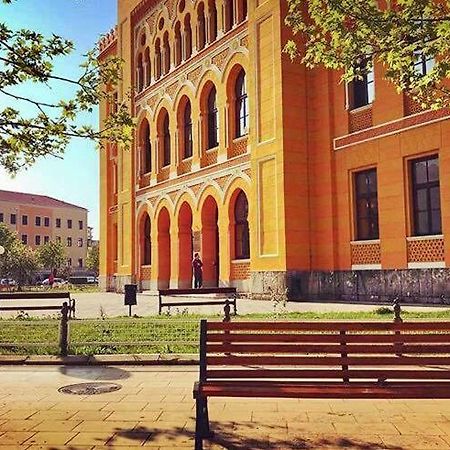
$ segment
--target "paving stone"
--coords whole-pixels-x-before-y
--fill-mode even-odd
[[[52,431],[54,432],[46,431],[41,431],[43,432],[38,432],[31,437],[27,442],[31,444],[50,445],[63,445],[72,439],[77,433],[75,432],[62,432]]]
[[[20,445],[22,444],[33,436],[34,436],[35,432],[15,431],[8,431],[0,435],[0,445],[5,446],[9,446]]]
[[[115,432],[110,432],[100,431],[96,432],[90,431],[84,431],[75,435],[67,444],[71,449],[72,446],[85,445],[90,445],[92,446],[97,445],[101,445],[105,444],[111,439]]]

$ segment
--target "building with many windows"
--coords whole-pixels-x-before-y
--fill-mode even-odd
[[[450,263],[450,197],[450,148],[446,137],[450,135],[449,110],[425,111],[383,79],[383,68],[377,66],[362,79],[343,86],[339,73],[319,69],[311,70],[293,62],[281,51],[290,34],[284,23],[287,2],[271,0],[118,0],[118,24],[101,42],[100,60],[116,54],[125,60],[123,79],[114,98],[128,104],[137,121],[134,149],[128,151],[109,144],[101,155],[101,284],[106,289],[120,289],[125,283],[137,281],[143,289],[192,286],[192,254],[199,251],[203,260],[205,285],[233,285],[256,296],[265,296],[271,287],[287,288],[293,298],[322,298],[377,299],[396,294],[440,300],[450,277],[447,267]],[[416,69],[425,73],[434,63],[418,55]],[[102,121],[116,106],[114,102],[101,106]]]
[[[61,241],[66,248],[67,260],[68,265],[75,268],[84,268],[87,252],[87,209],[59,200],[46,196],[34,194],[0,190],[0,222],[4,223],[11,229],[16,232],[23,243],[31,247],[36,248],[51,241]]]

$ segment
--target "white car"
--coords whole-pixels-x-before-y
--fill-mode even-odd
[[[54,278],[54,281],[53,286],[56,287],[61,286],[67,284],[67,281],[66,281],[61,278]],[[47,277],[41,284],[44,286],[48,286],[49,284],[49,280]]]

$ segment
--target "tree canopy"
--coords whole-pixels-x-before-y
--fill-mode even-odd
[[[406,92],[425,107],[437,108],[450,106],[450,86],[442,81],[450,76],[450,1],[433,0],[288,0],[288,13],[285,20],[296,37],[287,43],[285,50],[293,59],[297,58],[309,68],[320,66],[330,69],[343,71],[342,80],[347,81],[362,77],[376,63],[381,63],[385,70],[384,76],[396,86],[398,90]]]
[[[103,139],[129,146],[133,136],[134,122],[125,103],[118,105],[105,122],[101,130],[97,130],[90,126],[78,124],[76,120],[82,113],[91,113],[102,100],[109,102],[115,101],[112,93],[120,78],[122,61],[116,57],[111,57],[101,62],[97,59],[98,47],[86,54],[84,62],[80,66],[82,76],[72,79],[55,73],[55,63],[58,58],[68,56],[74,49],[74,43],[56,35],[46,37],[35,31],[27,29],[13,30],[0,20],[0,96],[8,100],[7,106],[0,110],[0,164],[13,173],[36,162],[38,158],[49,155],[61,158],[70,138],[85,138],[101,142]],[[26,83],[34,83],[49,89],[48,101],[21,95],[20,87]],[[74,98],[52,100],[51,89],[52,83],[64,83],[74,87]],[[21,105],[31,106],[34,110],[33,114],[24,114]],[[3,4],[9,4],[17,0],[0,0]]]
[[[66,252],[64,247],[61,242],[54,241],[50,241],[43,245],[38,248],[37,253],[38,259],[43,268],[52,270],[54,269],[59,270],[66,261]]]
[[[97,275],[98,275],[99,271],[99,245],[95,245],[89,249],[86,262],[86,267]]]

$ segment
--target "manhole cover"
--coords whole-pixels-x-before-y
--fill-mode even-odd
[[[93,395],[112,392],[119,390],[122,386],[118,384],[114,383],[100,382],[96,382],[92,383],[82,383],[65,386],[58,389],[59,392],[68,394],[83,395]]]

